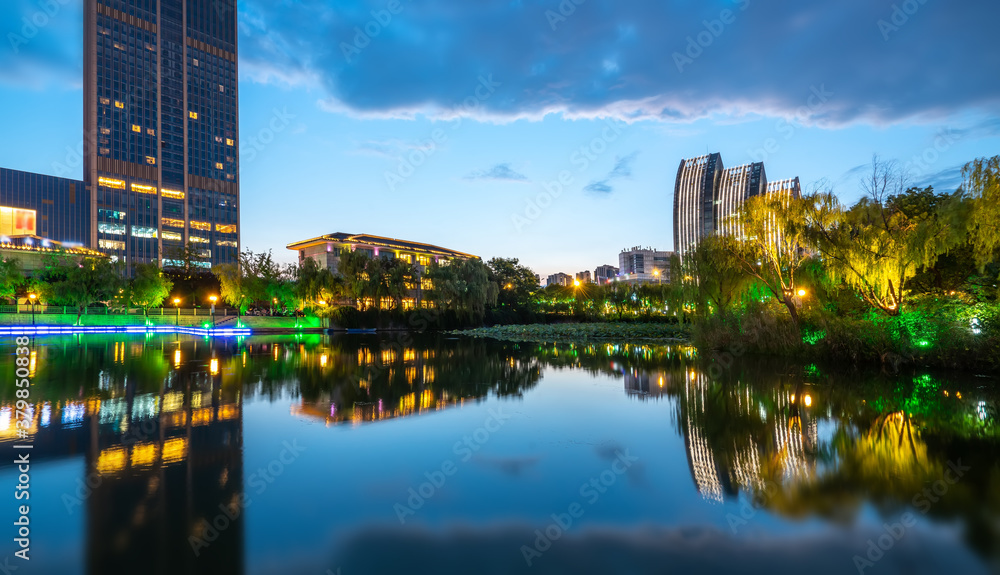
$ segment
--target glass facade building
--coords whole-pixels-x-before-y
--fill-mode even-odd
[[[237,262],[239,250],[238,107],[236,15],[236,0],[85,0],[84,109],[85,156],[84,177],[91,190],[89,244],[128,264],[155,262],[168,266],[178,260],[180,251],[189,243],[196,248],[201,266]]]
[[[798,177],[769,184],[763,163],[752,163],[725,169],[720,154],[714,153],[694,158],[682,160],[677,173],[674,196],[674,239],[675,251],[682,257],[697,246],[701,239],[717,233],[738,237],[742,237],[742,230],[737,217],[743,203],[749,198],[767,193],[790,192],[795,197],[800,197]]]
[[[83,181],[0,168],[0,236],[35,235],[55,240],[69,246],[89,246],[90,235],[90,200],[89,193]]]

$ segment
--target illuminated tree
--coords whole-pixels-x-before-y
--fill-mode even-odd
[[[962,173],[966,183],[963,189],[964,195],[973,202],[966,221],[976,263],[981,268],[995,260],[997,250],[1000,246],[1000,156],[977,159],[964,166]]]
[[[916,196],[934,192],[916,189],[904,190],[905,178],[896,163],[882,161],[876,155],[872,161],[871,174],[862,181],[862,188],[866,195],[849,209],[845,209],[831,194],[817,194],[807,200],[809,236],[821,253],[834,279],[841,279],[870,305],[892,316],[899,315],[908,296],[907,283],[920,269],[933,266],[941,255],[964,240],[964,233],[960,226],[949,225],[950,218],[939,216],[950,212],[946,207],[929,204],[927,199]]]
[[[434,263],[425,271],[425,277],[432,282],[433,288],[428,291],[428,297],[439,308],[455,312],[458,316],[472,323],[482,321],[487,306],[496,305],[499,289],[497,285],[489,279],[489,268],[477,258],[467,260],[455,260],[444,266]]]
[[[218,278],[220,285],[220,295],[224,301],[236,307],[241,314],[245,314],[253,298],[253,281],[242,273],[240,267],[234,264],[221,264],[213,268],[213,274]]]
[[[723,243],[735,262],[749,276],[759,281],[776,300],[786,307],[794,324],[799,326],[797,273],[810,255],[805,249],[807,245],[807,209],[808,199],[793,198],[786,194],[773,193],[753,197],[746,201],[737,216],[738,235],[734,240]]]
[[[135,265],[135,275],[128,283],[127,290],[130,303],[143,309],[145,315],[149,308],[160,306],[169,295],[174,283],[167,278],[157,264],[150,263]]]
[[[736,239],[728,236],[711,236],[704,239],[684,257],[681,267],[682,275],[679,281],[697,304],[697,309],[706,309],[709,305],[722,315],[726,315],[732,306],[746,291],[750,282],[739,258],[734,255],[739,251],[739,246],[735,245]]]

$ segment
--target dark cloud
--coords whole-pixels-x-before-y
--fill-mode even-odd
[[[557,0],[438,0],[431,2],[402,1],[399,14],[387,14],[385,0],[272,2],[268,0],[244,0],[241,5],[241,71],[257,80],[313,83],[326,90],[325,106],[360,116],[465,115],[505,120],[559,113],[571,118],[603,116],[688,120],[720,113],[739,116],[761,114],[797,117],[807,123],[835,125],[858,121],[884,123],[913,117],[929,121],[965,110],[994,110],[1000,101],[1000,76],[991,72],[1000,58],[1000,42],[993,41],[1000,5],[992,0],[969,0],[961,5],[913,0],[917,10],[910,15],[895,11],[896,1],[713,0],[708,2],[589,0],[576,6],[564,20],[545,13],[560,10]],[[491,77],[494,84],[489,91],[480,87]]]
[[[640,152],[636,151],[624,157],[616,157],[615,164],[612,170],[602,179],[593,181],[583,188],[586,191],[606,194],[613,192],[615,188],[610,184],[615,180],[632,177],[632,164]]]
[[[512,169],[509,163],[502,163],[485,170],[476,170],[465,177],[465,179],[474,180],[496,180],[503,181],[528,182],[528,177]]]
[[[939,193],[950,193],[956,191],[964,182],[962,175],[962,170],[965,165],[956,165],[935,173],[920,177],[915,179],[914,185],[921,187],[932,186]]]

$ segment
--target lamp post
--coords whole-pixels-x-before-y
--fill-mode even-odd
[[[28,295],[31,304],[32,314],[32,324],[34,327],[35,323],[35,302],[37,297],[36,294],[32,293]]]
[[[660,271],[659,270],[655,270],[654,269],[653,274],[657,279],[658,286],[659,285],[661,285]]]
[[[179,298],[175,298],[174,297],[173,302],[175,304],[176,314],[176,325],[179,326],[179,304],[181,300]]]
[[[213,295],[208,299],[210,299],[212,306],[211,304],[212,323],[213,329],[215,325],[215,310],[216,312],[215,305],[217,300],[217,296]]]

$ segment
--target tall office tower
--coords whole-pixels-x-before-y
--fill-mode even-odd
[[[742,205],[747,199],[765,193],[767,186],[766,176],[763,163],[753,163],[722,170],[722,175],[714,204],[715,231],[721,234],[742,237],[742,229],[736,216]]]
[[[90,192],[91,246],[127,263],[128,267],[142,262],[175,263],[181,250],[189,243],[196,248],[197,265],[205,267],[239,260],[239,188],[236,0],[85,0],[84,115],[85,164],[83,176]]]
[[[674,201],[674,250],[683,257],[686,252],[695,247],[700,239],[714,233],[715,227],[714,205],[716,190],[722,177],[723,167],[720,153],[715,153],[681,161],[676,177]]]

